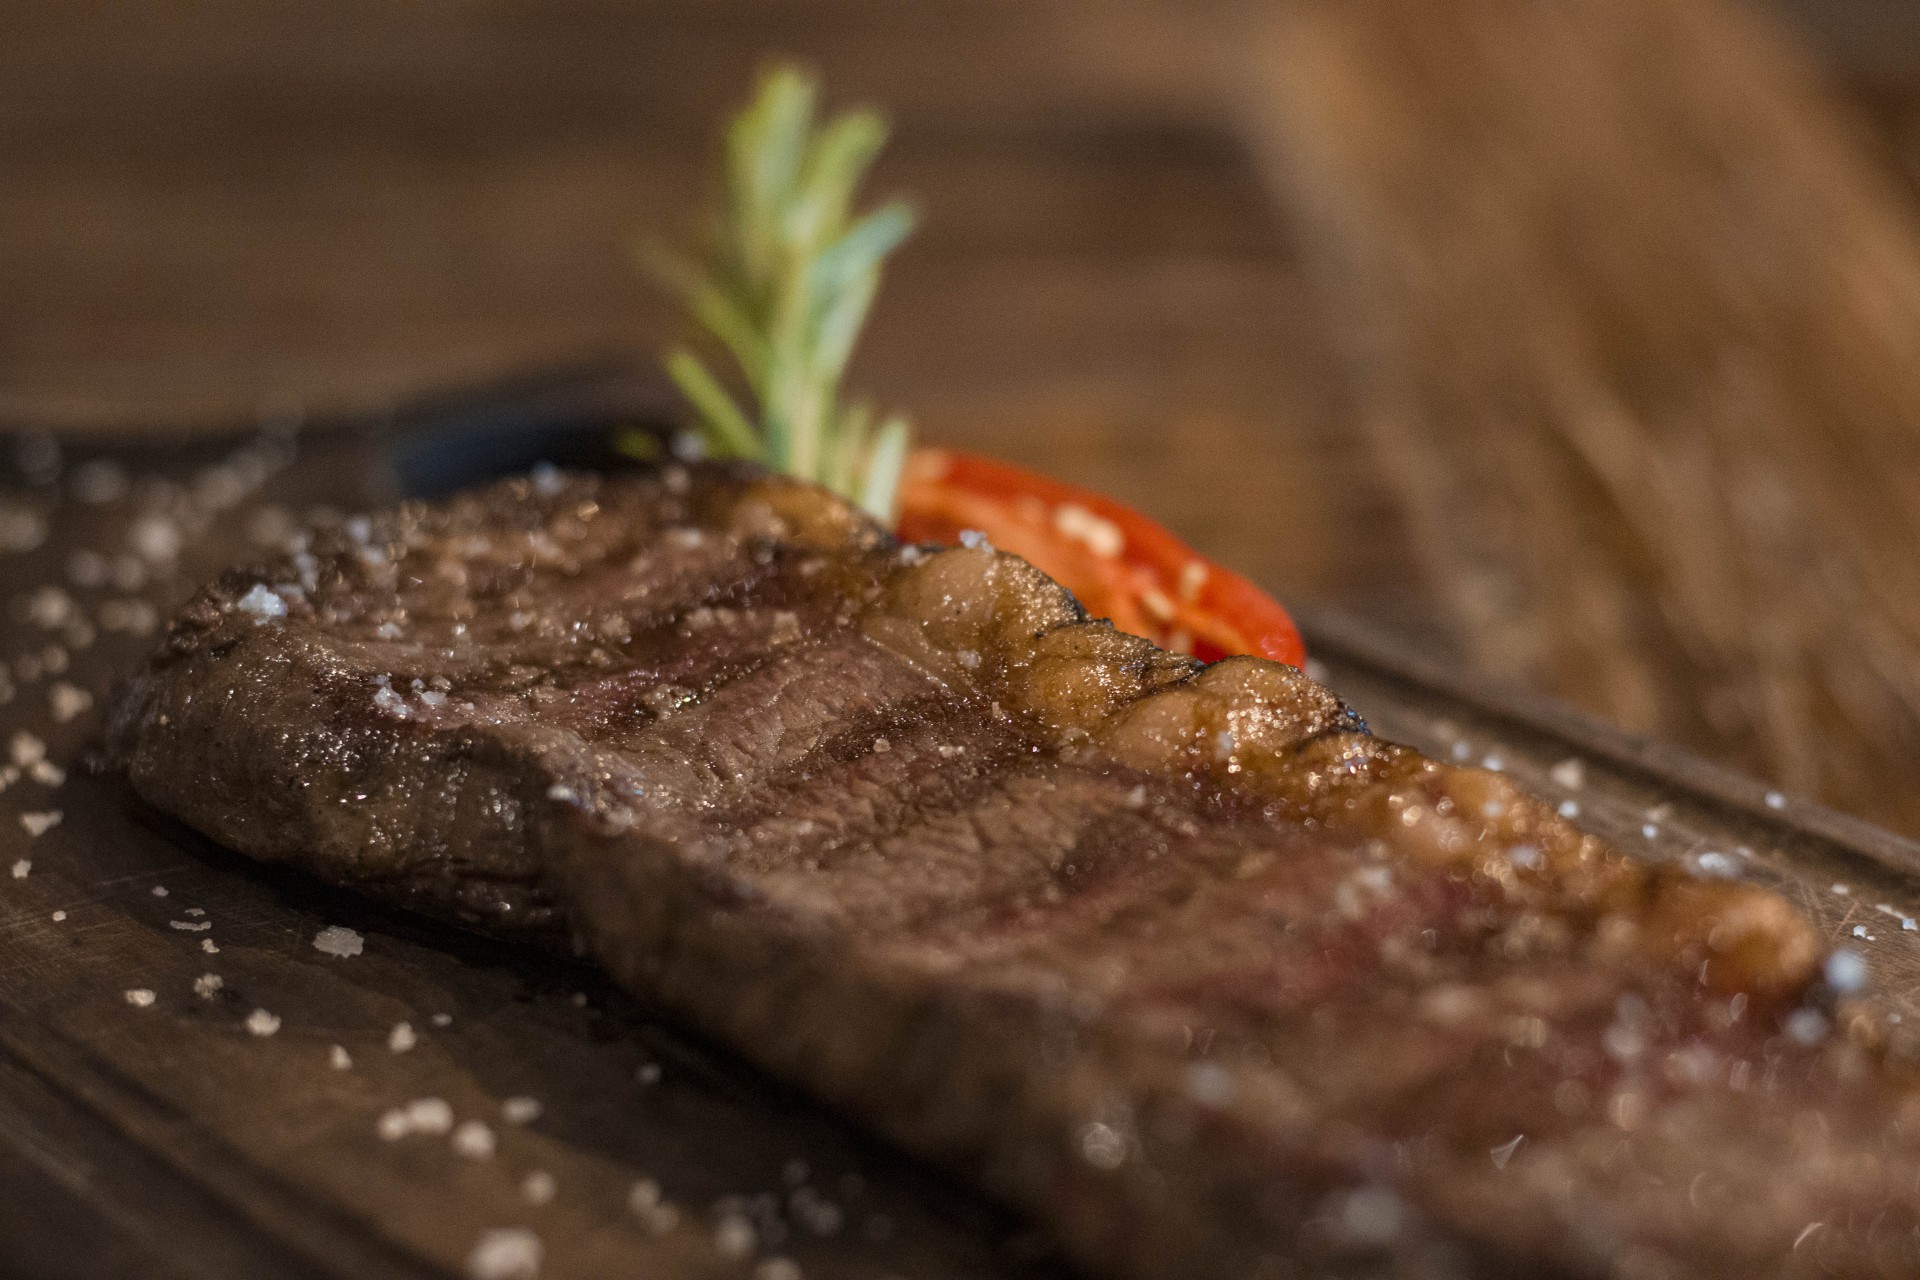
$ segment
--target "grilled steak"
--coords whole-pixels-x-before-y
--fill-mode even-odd
[[[1448,768],[1372,737],[1333,696],[1292,669],[1240,658],[1204,668],[1085,618],[1065,591],[1020,561],[985,548],[907,548],[820,491],[718,466],[518,482],[315,532],[283,562],[226,577],[188,606],[113,713],[113,752],[143,796],[229,846],[501,932],[553,927],[555,908],[617,978],[775,1072],[1022,1206],[1090,1267],[1135,1276],[1910,1276],[1920,1272],[1920,1105],[1901,1046],[1822,981],[1815,933],[1782,899],[1740,882],[1653,868],[1602,848],[1492,772]]]

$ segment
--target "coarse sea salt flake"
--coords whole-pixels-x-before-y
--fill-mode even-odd
[[[55,826],[59,825],[63,818],[63,811],[56,810],[28,812],[19,814],[19,821],[30,837],[40,837]]]
[[[263,584],[256,583],[237,601],[235,607],[253,616],[257,624],[286,617],[288,610],[286,602],[277,592]]]
[[[30,731],[22,730],[14,734],[10,742],[10,756],[14,765],[22,769],[28,769],[44,760],[46,753],[45,743]]]
[[[124,997],[127,1003],[137,1008],[144,1008],[151,1007],[155,1002],[156,997],[153,990],[145,988],[135,988],[124,991]]]
[[[87,711],[93,704],[93,695],[88,691],[70,683],[62,681],[50,686],[48,693],[49,711],[56,723],[68,723]]]
[[[508,1123],[518,1125],[528,1124],[539,1118],[544,1109],[542,1103],[537,1099],[530,1096],[519,1095],[506,1098],[501,1105],[502,1118]]]
[[[364,948],[364,938],[353,929],[342,926],[328,926],[317,933],[313,940],[314,948],[324,954],[341,958],[348,958],[360,955]]]
[[[456,1127],[452,1133],[451,1144],[456,1153],[471,1159],[488,1159],[495,1153],[497,1141],[493,1130],[483,1122],[476,1120],[467,1120]]]
[[[1836,991],[1845,994],[1852,994],[1864,988],[1868,977],[1868,965],[1865,957],[1854,951],[1844,949],[1833,952],[1824,964],[1823,975],[1828,984]]]
[[[469,1280],[536,1280],[544,1256],[544,1248],[538,1236],[524,1228],[494,1228],[483,1232],[468,1257],[466,1267]]]
[[[409,1022],[402,1021],[393,1025],[388,1038],[388,1047],[392,1053],[405,1053],[414,1048],[417,1043],[417,1034]]]
[[[329,1065],[335,1070],[349,1070],[354,1065],[351,1056],[344,1046],[335,1043],[329,1047]]]
[[[12,879],[26,879],[30,873],[32,864],[30,859],[22,858],[16,860],[12,865],[11,869]]]
[[[414,1132],[437,1136],[447,1134],[453,1128],[453,1113],[450,1104],[438,1097],[425,1097],[409,1102],[404,1109],[409,1127]]]
[[[270,1037],[280,1029],[282,1022],[280,1017],[264,1009],[256,1008],[250,1013],[245,1021],[246,1029],[253,1035],[259,1037]]]
[[[224,981],[221,975],[213,973],[205,973],[196,978],[193,984],[193,992],[202,999],[211,1000],[224,986]]]

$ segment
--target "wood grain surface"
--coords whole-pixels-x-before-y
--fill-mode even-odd
[[[857,378],[939,440],[995,451],[1132,500],[1290,599],[1349,606],[1500,678],[1538,688],[1906,830],[1920,830],[1920,623],[1905,584],[1917,552],[1914,172],[1920,169],[1920,32],[1907,6],[1866,0],[1791,0],[1787,18],[1724,0],[1366,1],[958,0],[914,6],[867,0],[245,5],[0,6],[0,420],[80,431],[380,405],[419,391],[659,344],[670,321],[625,259],[636,231],[681,227],[702,198],[713,125],[770,51],[812,59],[837,96],[886,104],[899,125],[879,186],[914,193],[927,220],[890,279]]]

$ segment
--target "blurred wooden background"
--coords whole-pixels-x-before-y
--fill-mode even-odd
[[[354,409],[515,371],[657,346],[668,317],[626,262],[636,232],[682,227],[701,201],[715,123],[773,51],[812,59],[836,97],[886,105],[899,129],[878,184],[914,194],[926,221],[888,282],[857,381],[913,414],[925,437],[993,451],[1129,499],[1291,600],[1343,605],[1469,662],[1914,833],[1920,830],[1920,591],[1920,10],[1905,0],[1560,0],[940,0],[722,0],[251,4],[14,3],[0,19],[0,421],[74,429],[195,424],[285,408]]]

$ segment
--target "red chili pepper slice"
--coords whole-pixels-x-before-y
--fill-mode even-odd
[[[1116,627],[1210,662],[1234,654],[1251,654],[1301,667],[1306,652],[1292,619],[1279,604],[1246,579],[1198,555],[1160,525],[1113,500],[983,456],[920,447],[907,460],[900,492],[899,534],[908,541],[953,543],[969,529],[984,534],[995,547],[1018,554],[1068,587],[1094,617],[1109,617]]]

